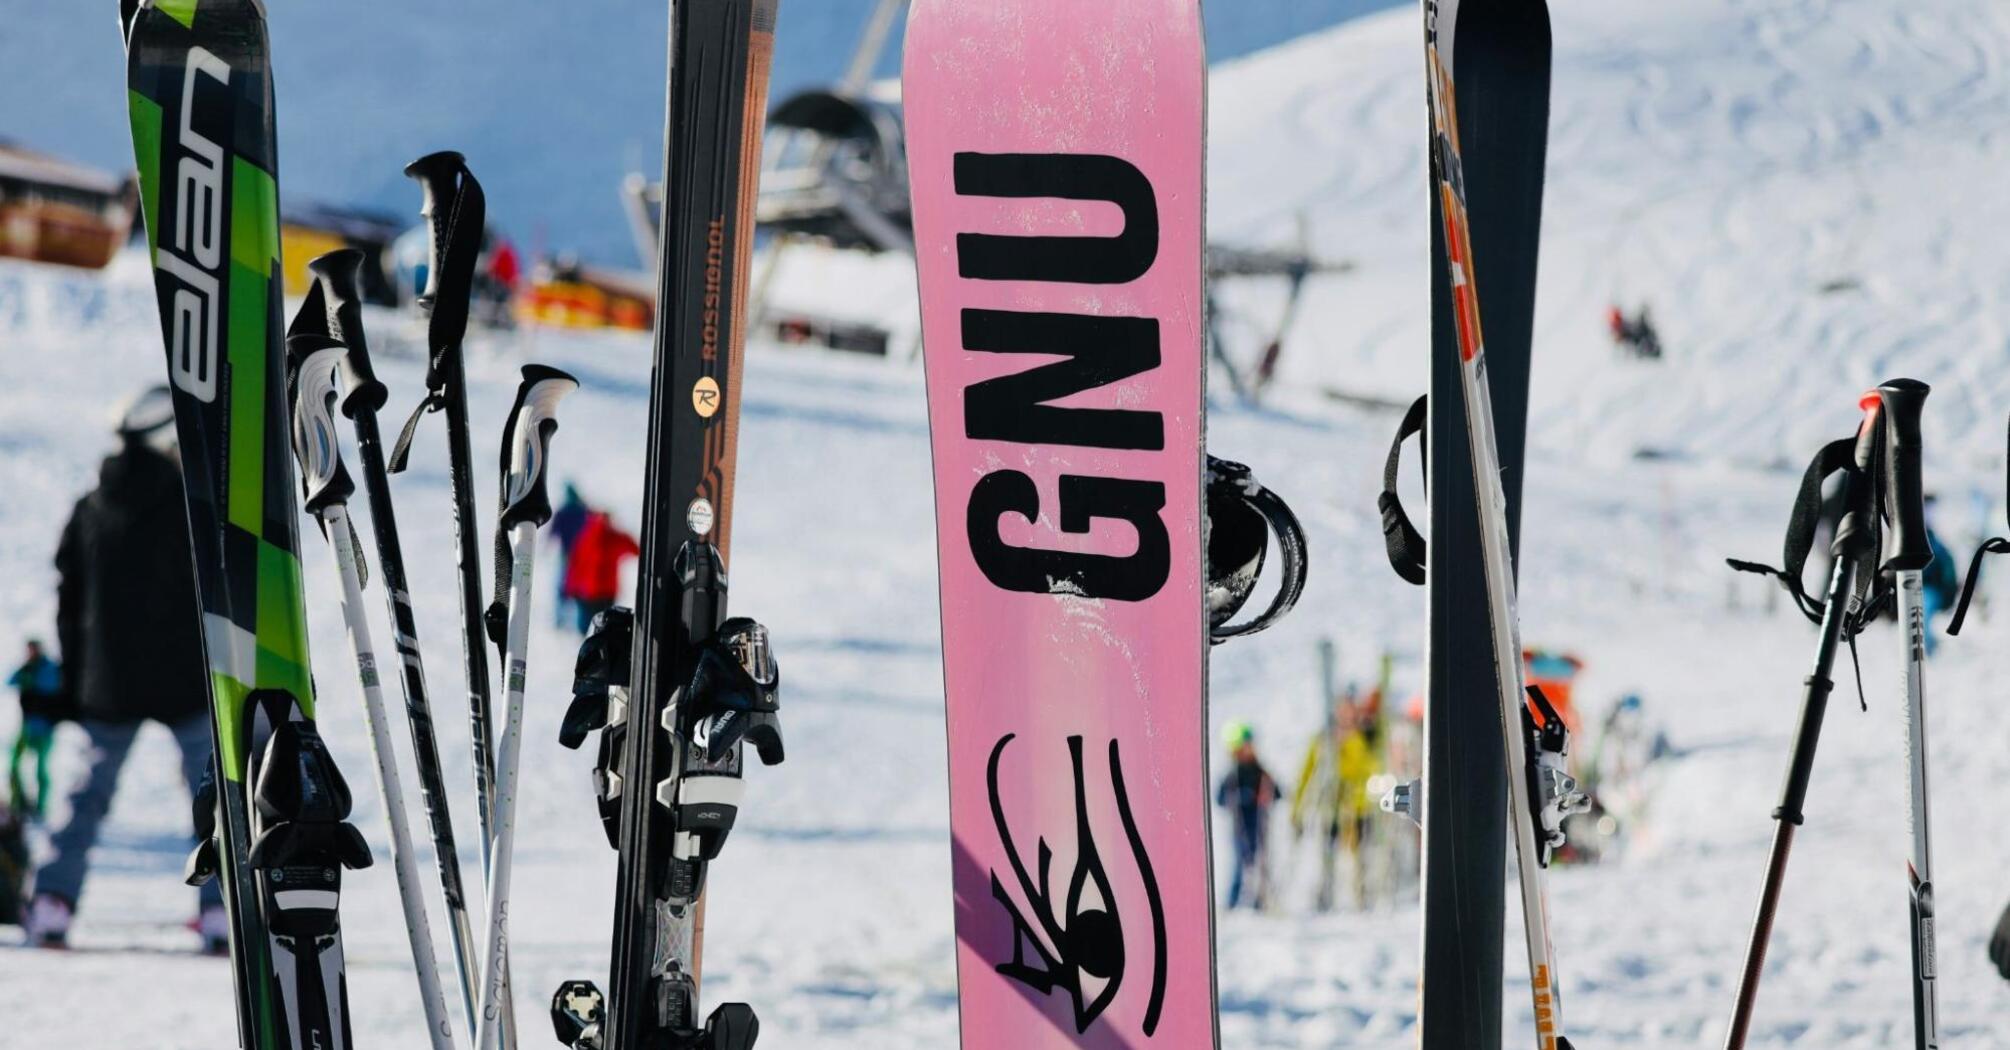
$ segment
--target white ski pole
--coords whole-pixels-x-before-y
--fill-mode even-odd
[[[1931,389],[1916,380],[1896,378],[1863,395],[1863,407],[1882,415],[1875,448],[1859,444],[1858,461],[1867,471],[1876,464],[1884,530],[1880,570],[1894,574],[1904,650],[1906,748],[1908,764],[1909,826],[1908,886],[1912,943],[1913,985],[1917,1050],[1934,1050],[1939,1046],[1933,879],[1931,871],[1924,685],[1925,631],[1923,572],[1934,559],[1925,524],[1920,425],[1923,404]]]
[[[498,752],[488,892],[489,911],[477,1049],[491,1050],[500,1040],[508,958],[508,913],[512,859],[515,801],[518,780],[537,529],[552,516],[547,484],[549,444],[557,428],[556,405],[579,385],[572,376],[547,366],[533,365],[524,367],[522,380],[504,432],[503,505],[497,528],[509,536],[510,562],[505,650],[506,714]]]
[[[301,471],[306,507],[321,523],[334,553],[343,591],[342,611],[361,679],[371,747],[391,837],[393,861],[431,1044],[437,1050],[453,1050],[454,1042],[410,833],[401,782],[362,596],[364,568],[346,504],[356,489],[342,462],[333,413],[339,396],[335,373],[346,352],[341,343],[323,336],[307,335],[288,339],[288,361],[294,404],[293,445]]]

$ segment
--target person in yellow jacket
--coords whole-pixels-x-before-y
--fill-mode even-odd
[[[1368,782],[1381,768],[1378,733],[1381,690],[1377,688],[1363,697],[1351,684],[1344,695],[1336,698],[1326,727],[1311,739],[1293,794],[1291,816],[1294,834],[1301,839],[1309,830],[1323,837],[1316,907],[1321,912],[1330,911],[1334,904],[1339,856],[1343,851],[1352,861],[1354,902],[1358,908],[1366,905],[1365,869],[1359,851],[1373,805],[1368,796]]]

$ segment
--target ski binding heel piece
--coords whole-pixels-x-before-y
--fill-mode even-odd
[[[1563,828],[1567,817],[1590,811],[1591,801],[1568,771],[1568,731],[1561,716],[1538,687],[1530,686],[1526,689],[1530,701],[1522,709],[1523,722],[1530,741],[1527,773],[1530,783],[1530,799],[1541,855],[1540,864],[1547,868],[1555,853],[1567,842]]]

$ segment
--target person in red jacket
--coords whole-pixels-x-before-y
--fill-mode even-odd
[[[589,512],[575,540],[566,568],[565,595],[577,608],[579,630],[584,634],[595,615],[614,606],[619,592],[622,562],[639,554],[639,546],[635,538],[619,529],[605,512],[595,510]]]

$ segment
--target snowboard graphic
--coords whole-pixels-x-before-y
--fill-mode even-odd
[[[1215,1046],[1210,902],[1201,501],[1203,428],[1202,257],[1205,62],[1197,0],[998,0],[982,4],[918,0],[910,16],[904,78],[937,503],[963,1049],[1073,1047]]]

